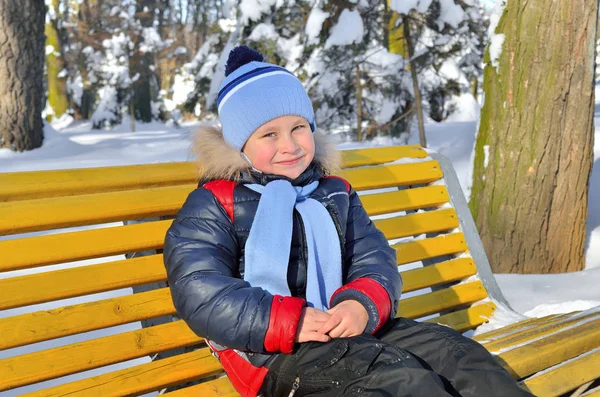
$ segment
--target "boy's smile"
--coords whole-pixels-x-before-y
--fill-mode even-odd
[[[314,158],[315,148],[313,133],[307,120],[300,116],[286,115],[274,119],[262,125],[249,138],[242,150],[256,169],[266,173],[285,176],[291,179],[295,179],[306,170]]]

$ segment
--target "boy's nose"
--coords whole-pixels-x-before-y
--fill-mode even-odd
[[[280,147],[280,151],[284,153],[293,153],[297,151],[299,146],[295,140],[292,136],[290,136],[284,138],[280,140],[281,145]]]

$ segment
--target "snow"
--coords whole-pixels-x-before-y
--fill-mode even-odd
[[[331,30],[330,35],[325,44],[326,49],[335,45],[348,45],[354,43],[360,43],[363,39],[364,31],[364,27],[362,19],[358,10],[351,11],[345,8],[340,15],[337,23]]]
[[[250,35],[247,39],[251,41],[260,41],[266,39],[273,39],[277,38],[277,34],[275,30],[275,27],[271,24],[260,23],[255,27]]]
[[[306,34],[310,43],[314,43],[318,42],[318,38],[322,28],[323,22],[329,17],[330,13],[324,11],[318,7],[314,7],[311,12],[307,20],[306,27]]]
[[[495,34],[491,37],[489,46],[490,58],[491,63],[494,68],[498,69],[499,63],[498,61],[500,57],[502,52],[502,48],[505,38],[505,34]]]
[[[494,10],[490,13],[490,25],[488,30],[489,44],[490,58],[492,66],[497,69],[498,67],[498,60],[502,52],[502,48],[505,38],[505,34],[496,34],[495,30],[505,9],[507,0],[495,0]]]
[[[390,5],[390,9],[399,13],[400,14],[409,15],[410,10],[414,9],[421,13],[425,13],[429,8],[433,0],[391,0]]]
[[[458,28],[458,25],[466,19],[466,15],[460,5],[456,4],[454,0],[440,0],[440,4],[441,8],[440,12],[440,16],[438,20],[441,23],[446,23],[454,28]],[[440,29],[444,28],[440,25]]]

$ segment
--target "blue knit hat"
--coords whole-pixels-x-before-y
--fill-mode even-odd
[[[265,63],[262,55],[249,47],[240,46],[233,49],[230,53],[227,61],[225,73],[226,77],[220,88],[217,101],[224,139],[231,145],[241,151],[245,143],[255,130],[264,124],[278,117],[288,115],[296,115],[304,118],[308,121],[313,133],[316,129],[312,104],[301,82],[290,72],[284,68],[270,63]]]

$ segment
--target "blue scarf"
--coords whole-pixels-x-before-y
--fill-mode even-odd
[[[304,187],[297,187],[284,180],[275,180],[265,186],[257,184],[244,185],[262,195],[258,207],[245,247],[245,270],[244,279],[252,286],[261,287],[272,295],[290,296],[287,275],[291,246],[294,208],[298,211],[303,221],[308,249],[308,256],[306,298],[308,306],[327,311],[329,307],[329,300],[332,295],[342,284],[342,267],[339,237],[331,216],[322,203],[308,196],[318,187],[318,180]]]

